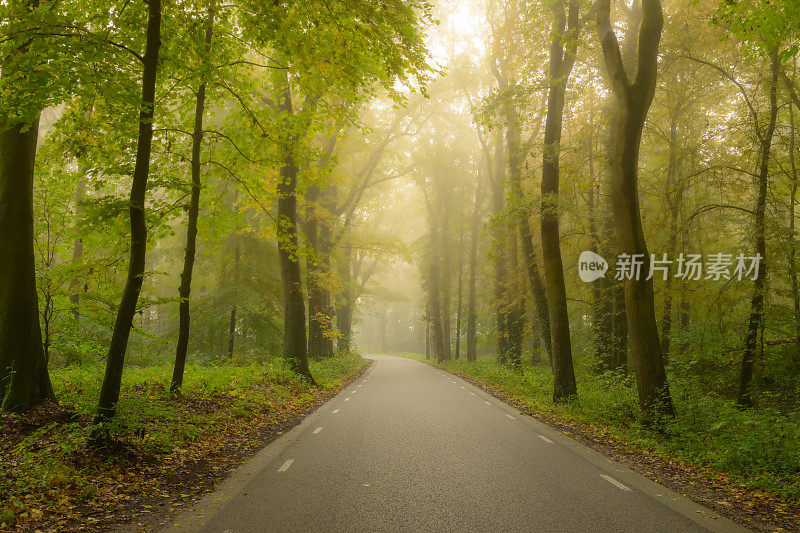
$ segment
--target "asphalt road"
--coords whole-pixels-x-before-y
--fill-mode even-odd
[[[369,356],[375,361],[367,373],[235,472],[222,486],[175,519],[164,531],[228,533],[286,531],[307,532],[402,531],[651,532],[746,531],[731,522],[658,485],[553,430],[456,377],[418,361],[390,356]]]

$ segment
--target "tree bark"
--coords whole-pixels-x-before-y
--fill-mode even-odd
[[[477,357],[477,306],[476,293],[478,258],[478,243],[480,227],[481,186],[479,181],[476,187],[475,200],[471,221],[471,236],[469,266],[469,270],[468,291],[466,341],[466,359],[469,361],[475,361]]]
[[[143,281],[147,240],[147,229],[145,215],[145,198],[149,171],[152,140],[155,92],[161,29],[161,0],[149,0],[145,53],[143,58],[142,101],[140,112],[136,159],[131,187],[129,212],[131,231],[130,258],[127,278],[112,334],[105,373],[95,419],[95,425],[106,422],[114,417],[119,398],[124,359],[134,316]],[[93,442],[99,443],[105,429],[93,434]]]
[[[351,331],[352,325],[353,303],[352,256],[352,247],[348,244],[343,250],[342,259],[339,266],[339,273],[342,280],[343,290],[341,297],[341,303],[336,314],[336,320],[338,333],[337,350],[341,353],[345,354],[349,352],[351,348]]]
[[[454,358],[459,360],[460,352],[462,305],[463,266],[464,228],[463,210],[461,215],[459,251],[457,287],[457,302],[456,325],[456,334]]]
[[[441,293],[441,306],[442,340],[443,350],[442,354],[443,360],[449,360],[452,358],[451,335],[451,285],[450,281],[452,277],[450,253],[449,226],[449,218],[450,214],[449,201],[450,196],[446,179],[442,183],[442,189],[440,195],[442,207],[441,240],[441,271],[439,275],[438,283]]]
[[[186,245],[185,249],[184,262],[179,289],[179,327],[175,361],[170,388],[171,393],[179,393],[182,386],[190,331],[190,297],[192,277],[196,251],[196,242],[201,186],[201,153],[203,134],[203,123],[206,95],[206,80],[204,75],[200,83],[196,94],[193,132],[192,137],[191,170],[192,187],[187,219]],[[208,10],[205,35],[205,67],[210,60],[208,56],[213,35],[214,14],[213,6]]]
[[[69,284],[69,292],[70,310],[75,320],[79,320],[80,314],[80,303],[81,281],[78,277],[74,277]],[[76,187],[75,202],[75,219],[79,222],[81,217],[83,204],[85,200],[86,188],[85,183],[81,177]],[[81,260],[83,256],[83,240],[79,226],[76,230],[77,234],[73,242],[72,264],[77,265]]]
[[[758,332],[763,322],[764,301],[766,296],[766,286],[767,270],[765,214],[772,140],[774,135],[778,111],[777,98],[777,86],[780,67],[778,47],[771,52],[771,81],[769,88],[770,113],[767,126],[760,139],[760,158],[757,197],[754,212],[755,253],[761,257],[761,261],[759,275],[754,281],[742,360],[737,404],[742,407],[749,407],[753,405],[750,387],[753,374]]]
[[[3,410],[22,411],[39,402],[55,399],[49,376],[42,340],[35,269],[33,214],[33,180],[39,120],[38,116],[29,124],[12,124],[0,130],[0,229],[0,248],[3,252],[3,258],[0,262],[0,406]]]
[[[619,121],[610,155],[612,207],[620,253],[641,255],[643,262],[642,272],[648,272],[650,260],[642,227],[638,196],[638,161],[642,130],[653,96],[656,84],[658,48],[663,24],[663,17],[660,0],[643,0],[639,40],[638,66],[635,80],[631,83],[623,63],[618,42],[610,21],[610,0],[598,0],[597,24],[605,62],[611,82],[611,87],[619,105]],[[653,283],[645,276],[625,280],[625,305],[631,349],[636,371],[639,400],[645,423],[656,424],[665,416],[675,416],[669,391],[655,316]]]
[[[297,198],[296,193],[299,170],[293,153],[294,146],[286,146],[285,158],[281,167],[277,190],[277,228],[278,252],[280,265],[284,305],[284,331],[283,356],[294,372],[313,382],[313,378],[308,365],[306,337],[306,321],[301,272],[298,254],[299,248],[297,229]],[[288,73],[284,71],[281,82],[283,86],[281,97],[280,111],[290,117],[294,115]]]
[[[797,149],[796,140],[794,112],[794,108],[790,106],[789,112],[790,122],[790,134],[789,143],[790,165],[792,176],[790,196],[789,223],[790,242],[789,251],[789,270],[793,304],[795,326],[796,348],[796,352],[800,362],[800,284],[798,283],[797,262],[796,214],[797,195],[798,187],[798,172],[795,151]]]
[[[574,63],[577,44],[579,7],[576,0],[569,2],[569,26],[563,0],[555,5],[553,40],[550,52],[550,81],[544,137],[541,191],[542,195],[541,235],[546,285],[546,299],[551,340],[551,360],[554,382],[553,398],[555,402],[562,402],[577,394],[577,390],[573,366],[565,285],[560,245],[558,202],[560,144],[562,132],[566,85]]]

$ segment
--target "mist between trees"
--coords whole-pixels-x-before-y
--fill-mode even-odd
[[[746,410],[768,408],[796,418],[800,385],[800,289],[797,269],[798,49],[800,10],[796,2],[599,1],[501,2],[200,2],[103,3],[67,0],[20,2],[0,5],[0,393],[3,409],[20,410],[55,397],[47,371],[79,364],[105,367],[92,440],[100,445],[115,413],[126,365],[175,364],[170,391],[180,394],[186,362],[238,363],[282,357],[296,373],[313,383],[308,361],[354,351],[416,351],[440,361],[486,357],[523,373],[532,364],[552,368],[552,399],[559,403],[581,398],[581,375],[608,373],[635,384],[640,422],[656,429],[683,415],[671,384],[702,390]],[[579,280],[578,256],[588,250],[608,259],[624,254],[641,256],[643,272],[649,271],[651,256],[720,253],[761,257],[756,279],[615,278],[613,269],[591,283]]]

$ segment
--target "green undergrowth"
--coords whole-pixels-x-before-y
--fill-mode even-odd
[[[31,521],[64,516],[80,521],[87,509],[100,508],[118,493],[145,494],[162,485],[159,475],[163,477],[188,458],[196,460],[215,457],[223,447],[242,439],[242,446],[250,445],[248,433],[253,427],[266,427],[319,400],[367,364],[359,355],[352,355],[312,362],[310,366],[318,386],[314,387],[298,377],[279,359],[249,364],[187,365],[181,397],[170,397],[168,386],[172,373],[171,365],[125,368],[118,413],[110,428],[111,443],[108,449],[99,451],[88,448],[87,443],[104,370],[94,366],[56,369],[50,374],[60,405],[43,405],[24,415],[0,413],[0,431],[4,435],[0,445],[0,530],[13,526],[18,528]]]
[[[731,400],[704,389],[698,382],[689,378],[673,376],[670,381],[672,395],[678,415],[661,433],[642,427],[640,422],[635,379],[632,374],[596,373],[579,364],[576,370],[579,398],[567,404],[555,404],[552,400],[552,375],[548,366],[525,366],[522,374],[489,358],[480,358],[474,362],[459,360],[437,364],[434,360],[427,361],[446,370],[467,375],[515,397],[534,411],[564,420],[580,422],[605,429],[624,443],[646,453],[659,453],[716,470],[751,488],[768,490],[789,501],[800,501],[800,411],[780,409],[765,398],[756,409],[739,410]],[[409,357],[425,361],[424,355],[404,354]]]

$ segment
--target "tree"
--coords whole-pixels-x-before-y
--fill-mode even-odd
[[[0,229],[0,247],[3,251],[3,258],[0,262],[0,409],[22,411],[35,403],[55,399],[49,376],[40,327],[33,241],[33,178],[42,102],[39,97],[42,87],[28,87],[30,81],[28,71],[43,72],[45,60],[39,47],[48,44],[22,31],[22,39],[11,39],[0,64],[0,94],[4,88],[21,102],[2,102],[20,107],[4,107],[0,120]],[[23,28],[31,15],[37,11],[38,2],[18,2],[14,5],[19,11],[3,8],[11,21],[17,19]],[[34,84],[43,81],[32,75]]]
[[[642,17],[639,32],[639,45],[636,75],[631,83],[622,59],[619,44],[610,21],[610,0],[599,0],[597,8],[597,27],[611,87],[619,106],[620,116],[610,154],[612,206],[619,252],[642,258],[644,272],[649,272],[650,260],[641,221],[637,183],[641,134],[656,86],[658,49],[663,23],[663,16],[660,0],[642,0]],[[657,423],[662,416],[675,416],[668,385],[655,316],[653,284],[651,279],[632,278],[625,281],[625,303],[632,355],[636,372],[639,401],[646,423]]]
[[[196,251],[197,225],[200,205],[201,177],[201,152],[203,137],[203,122],[206,100],[207,74],[210,64],[210,51],[214,26],[214,4],[207,9],[203,57],[203,71],[195,98],[194,125],[192,136],[191,167],[191,193],[188,213],[184,262],[179,289],[179,332],[173,374],[170,387],[172,393],[178,393],[182,385],[190,330],[190,297],[192,277]]]
[[[119,398],[124,359],[133,320],[143,281],[147,243],[147,227],[145,217],[145,198],[150,167],[155,101],[156,78],[158,70],[161,39],[161,0],[149,0],[146,34],[145,52],[142,60],[141,108],[139,118],[136,158],[130,193],[129,215],[130,223],[130,252],[128,272],[121,302],[118,309],[108,353],[106,368],[95,419],[95,424],[105,423],[114,417]],[[93,436],[97,443],[102,442],[103,429]]]
[[[572,0],[569,5],[569,16],[567,17],[563,0],[554,6],[553,40],[550,53],[549,78],[549,90],[544,137],[541,190],[543,198],[541,224],[543,262],[547,284],[547,303],[551,337],[552,365],[554,380],[554,401],[563,401],[577,393],[573,367],[565,285],[560,245],[558,202],[559,168],[559,158],[563,119],[563,112],[566,86],[575,61],[578,35],[579,13],[578,1]]]

